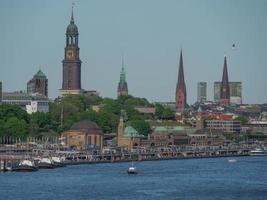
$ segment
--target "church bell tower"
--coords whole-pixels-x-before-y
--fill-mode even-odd
[[[67,28],[66,33],[66,44],[65,49],[64,60],[62,61],[63,65],[63,74],[62,89],[60,89],[60,92],[61,96],[62,96],[70,94],[80,94],[82,93],[81,84],[81,61],[79,57],[78,35],[78,29],[74,22],[73,12],[73,8],[72,6],[72,11],[70,23]]]

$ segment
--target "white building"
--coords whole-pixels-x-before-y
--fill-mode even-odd
[[[31,101],[30,105],[26,105],[26,110],[28,114],[31,114],[37,112],[49,112],[49,101],[47,100],[34,100],[32,101]]]

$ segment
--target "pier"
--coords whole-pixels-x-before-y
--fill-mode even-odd
[[[192,159],[224,157],[241,156],[248,156],[250,151],[256,147],[254,145],[250,145],[214,146],[176,146],[152,148],[146,148],[138,147],[128,150],[117,147],[113,147],[102,149],[95,149],[84,151],[77,151],[61,149],[55,145],[50,146],[44,145],[14,145],[10,146],[2,145],[0,148],[0,171],[4,172],[8,171],[12,171],[13,168],[18,166],[21,161],[25,159],[34,160],[32,161],[42,158],[58,157],[62,159],[62,163],[68,165],[89,164],[106,163],[129,162],[133,160],[136,161],[155,161],[159,160],[182,159]]]

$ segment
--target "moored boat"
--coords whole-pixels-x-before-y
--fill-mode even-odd
[[[255,149],[250,151],[249,155],[252,156],[267,156],[267,150],[264,148],[257,148]]]
[[[48,158],[43,158],[39,160],[37,164],[38,168],[41,169],[50,169],[58,167],[54,164],[54,163],[52,159]]]
[[[12,171],[21,172],[28,172],[37,171],[38,169],[35,165],[33,161],[29,160],[22,160],[17,167],[12,168]]]
[[[58,167],[65,167],[66,166],[62,161],[60,157],[54,157],[50,158],[52,159],[54,165]]]

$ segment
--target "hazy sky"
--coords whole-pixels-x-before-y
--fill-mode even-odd
[[[229,81],[242,81],[243,87],[243,103],[267,103],[267,0],[183,0],[80,0],[75,2],[74,14],[75,22],[79,30],[80,59],[82,60],[82,89],[99,91],[101,96],[115,98],[121,65],[121,56],[123,52],[125,58],[126,78],[128,83],[129,93],[135,96],[144,97],[152,101],[174,101],[178,69],[180,47],[183,48],[185,79],[187,90],[188,102],[193,103],[197,98],[197,82],[205,80],[208,84],[208,98],[213,100],[213,82],[221,80],[223,68],[223,58],[226,53],[228,60]],[[3,91],[26,90],[26,83],[40,68],[47,76],[49,80],[49,97],[54,98],[58,96],[62,83],[62,62],[64,54],[66,28],[70,21],[72,0],[23,0],[0,0],[0,79],[3,83]],[[237,46],[235,50],[230,49],[234,42]]]

